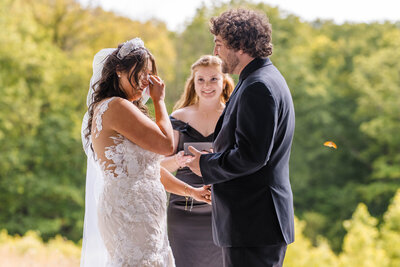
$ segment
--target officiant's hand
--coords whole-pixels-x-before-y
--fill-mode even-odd
[[[207,186],[202,186],[204,187],[197,188],[193,188],[191,194],[191,198],[192,196],[195,200],[208,203],[209,204],[211,204],[211,192]]]
[[[201,154],[203,154],[203,153],[199,151],[192,146],[189,146],[188,148],[189,150],[194,156],[186,162],[186,166],[190,168],[192,172],[199,176],[202,176],[199,164]]]

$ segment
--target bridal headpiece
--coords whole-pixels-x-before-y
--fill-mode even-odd
[[[90,267],[94,266],[99,267],[105,266],[108,256],[102,237],[99,231],[97,212],[99,198],[102,191],[104,182],[102,173],[99,164],[95,161],[95,157],[91,148],[91,136],[86,136],[89,119],[89,115],[87,111],[83,119],[81,132],[83,147],[87,156],[87,172],[86,181],[85,204],[85,210],[84,229],[82,247],[81,267]],[[93,102],[93,95],[98,86],[97,82],[101,79],[101,74],[108,57],[114,53],[118,49],[114,48],[106,48],[101,50],[94,56],[93,63],[93,74],[90,83],[87,99],[88,108]],[[144,48],[144,42],[139,38],[135,38],[124,43],[117,53],[117,58],[121,60],[125,58],[131,52],[139,48]],[[149,97],[142,96],[142,103],[144,103]]]
[[[140,38],[136,37],[136,38],[130,40],[124,43],[122,47],[120,49],[117,55],[117,56],[121,61],[127,55],[134,50],[138,49],[139,48],[144,48],[144,43]]]

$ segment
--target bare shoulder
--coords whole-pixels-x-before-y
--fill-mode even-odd
[[[126,99],[119,97],[115,97],[111,102],[110,100],[109,107],[110,111],[115,114],[120,116],[124,116],[128,111],[128,113],[138,111],[140,112],[138,108],[131,102]]]
[[[138,107],[128,100],[119,97],[115,97],[109,104],[108,111],[104,119],[108,124],[110,128],[116,131],[129,138],[129,134],[126,132],[136,132],[147,125],[152,122]],[[136,140],[133,136],[130,140]]]
[[[103,120],[107,121],[111,125],[115,125],[127,123],[127,121],[136,120],[145,115],[131,102],[123,98],[119,97],[114,97],[110,102],[109,100],[107,111],[104,115]]]
[[[112,106],[112,108],[125,107],[125,108],[129,107],[131,107],[129,106],[133,104],[126,99],[119,97],[114,97],[112,101],[111,101],[109,105],[110,105],[110,109]]]
[[[95,110],[104,105],[105,102],[109,102],[108,103],[107,105],[108,109],[113,108],[115,108],[119,106],[119,105],[123,105],[126,102],[130,103],[129,102],[129,101],[120,97],[110,97],[112,98],[107,98],[100,101],[101,102],[96,103],[94,108]]]
[[[191,117],[192,117],[195,110],[193,105],[192,105],[190,106],[189,106],[176,110],[175,111],[171,113],[171,117],[172,116],[175,118],[184,122],[188,122],[190,118]]]

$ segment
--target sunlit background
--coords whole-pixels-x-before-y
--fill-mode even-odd
[[[0,266],[79,266],[83,221],[86,159],[81,145],[80,128],[85,109],[93,55],[102,48],[111,47],[137,36],[141,37],[156,58],[159,71],[167,86],[167,104],[169,112],[181,93],[192,64],[199,56],[212,53],[213,40],[208,28],[208,19],[230,8],[239,6],[256,9],[267,14],[273,27],[274,52],[271,59],[285,77],[293,96],[296,113],[296,129],[291,159],[291,176],[296,218],[296,242],[289,246],[284,266],[391,266],[400,266],[400,25],[400,2],[387,0],[375,1],[288,1],[217,1],[179,0],[159,1],[21,0],[1,0],[0,6]]]

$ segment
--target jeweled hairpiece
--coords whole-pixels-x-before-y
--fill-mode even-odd
[[[140,38],[136,37],[136,38],[130,40],[124,43],[122,47],[120,49],[117,55],[117,57],[121,60],[127,55],[134,50],[138,49],[139,48],[144,48],[144,43]]]

